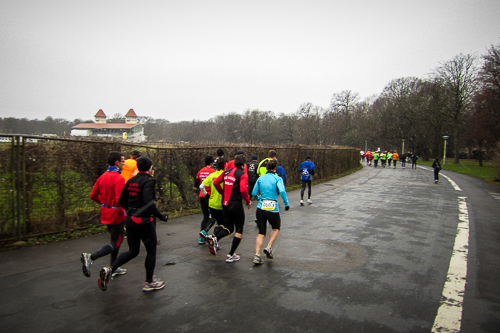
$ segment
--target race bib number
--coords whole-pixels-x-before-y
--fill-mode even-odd
[[[304,168],[302,172],[302,175],[309,175],[308,169],[306,168]]]
[[[275,210],[276,206],[276,201],[270,200],[263,200],[262,203],[261,209],[264,210]]]

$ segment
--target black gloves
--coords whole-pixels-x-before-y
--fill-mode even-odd
[[[167,222],[168,218],[169,215],[167,214],[162,214],[162,216],[160,218],[161,221]]]
[[[290,206],[286,206],[285,209],[285,211],[288,211],[290,208]]]

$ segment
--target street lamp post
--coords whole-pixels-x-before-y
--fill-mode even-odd
[[[443,136],[444,142],[444,146],[443,161],[443,167],[445,166],[446,160],[446,151],[447,139],[450,137],[448,136]]]
[[[405,139],[402,139],[402,146],[401,157],[404,153],[404,147]]]

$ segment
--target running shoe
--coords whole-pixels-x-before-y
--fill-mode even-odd
[[[308,204],[312,204],[312,200],[310,199],[308,199],[307,202]]]
[[[163,289],[165,287],[165,283],[162,281],[153,280],[152,282],[145,282],[143,286],[142,291],[146,291],[144,292],[150,291]]]
[[[201,238],[201,236],[198,241],[199,246],[200,245],[202,245],[206,244],[206,242],[205,238]]]
[[[98,284],[99,288],[103,291],[106,291],[107,289],[107,283],[110,281],[112,273],[112,269],[109,267],[105,267],[101,269],[99,273],[100,278],[98,280]]]
[[[274,258],[273,254],[272,249],[271,247],[268,247],[263,250],[263,252],[267,255],[265,256],[269,259],[274,259]]]
[[[260,256],[256,255],[254,255],[254,258],[252,262],[256,265],[260,265],[263,264],[263,261]]]
[[[228,253],[226,257],[226,261],[227,263],[231,263],[237,261],[241,260],[240,259],[240,256],[236,254],[233,254],[232,256],[229,254]]]
[[[112,272],[112,277],[113,277],[126,274],[127,272],[127,270],[125,269],[117,268],[113,274]]]
[[[209,236],[207,232],[205,230],[201,230],[199,234],[200,238],[202,238],[206,240],[207,240]]]
[[[301,198],[300,203],[300,205],[303,206],[304,204],[304,202]]]
[[[217,239],[215,235],[211,235],[209,239],[209,250],[211,254],[216,255],[217,253],[218,246],[217,241]]]
[[[90,277],[91,275],[90,268],[93,263],[93,262],[91,259],[91,254],[87,253],[82,253],[81,256],[81,263],[83,264],[82,269],[83,273],[86,277]]]

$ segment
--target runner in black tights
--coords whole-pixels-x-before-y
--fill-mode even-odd
[[[147,252],[145,261],[146,275],[146,279],[142,289],[144,291],[158,290],[164,288],[165,282],[154,279],[154,274],[156,259],[157,237],[155,223],[156,218],[166,222],[168,218],[168,215],[160,213],[156,207],[155,203],[155,182],[151,175],[153,173],[152,162],[146,157],[140,157],[137,162],[139,173],[127,182],[120,196],[119,202],[121,206],[128,210],[125,222],[127,230],[127,240],[129,247],[129,251],[123,253],[114,261],[110,267],[105,267],[101,269],[98,284],[101,290],[105,291],[112,275],[116,268],[126,263],[134,258],[139,254],[141,240],[145,247]]]
[[[222,238],[230,234],[234,231],[235,233],[230,251],[226,257],[226,262],[231,263],[240,260],[240,255],[234,254],[242,238],[245,216],[242,200],[244,200],[248,209],[252,208],[247,186],[248,175],[243,172],[246,161],[244,155],[236,155],[234,161],[235,167],[230,169],[225,170],[222,174],[213,181],[214,186],[218,192],[222,194],[222,210],[224,222],[224,226],[214,231],[214,235],[210,236],[209,241],[209,249],[212,254],[216,255],[218,246],[218,241]]]

